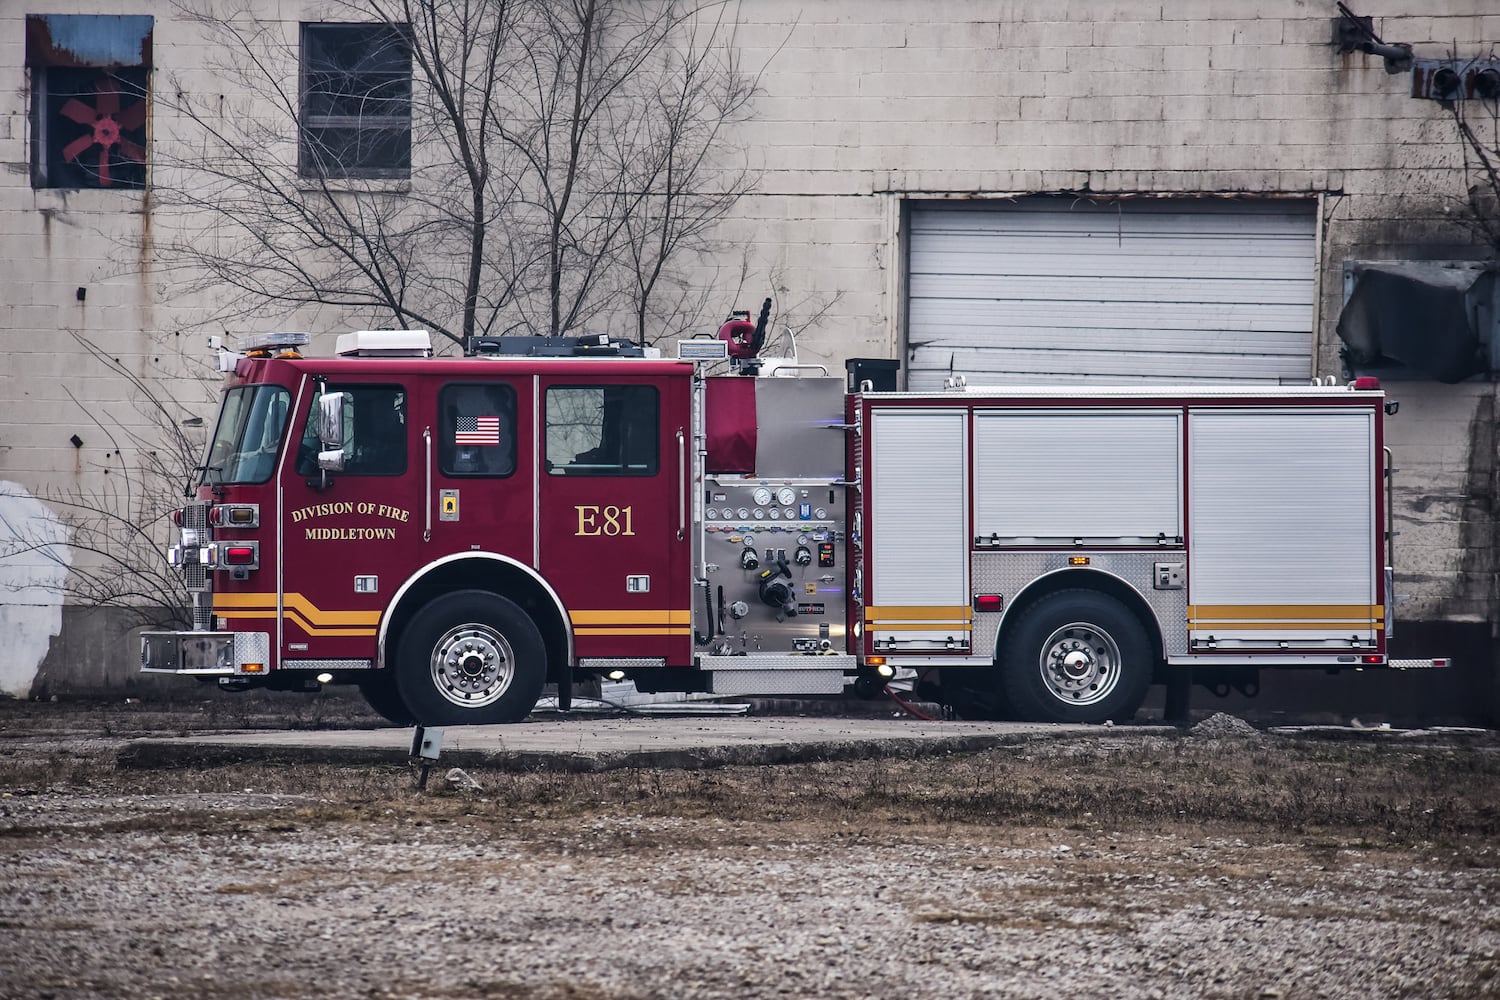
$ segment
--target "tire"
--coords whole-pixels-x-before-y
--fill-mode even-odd
[[[370,708],[387,721],[397,726],[406,727],[414,724],[415,719],[403,700],[397,686],[396,679],[391,670],[380,670],[360,679],[357,686]]]
[[[1154,664],[1148,634],[1139,619],[1117,599],[1093,590],[1073,589],[1050,593],[1025,609],[1008,633],[1001,658],[1000,686],[1006,702],[1019,718],[1030,721],[1088,723],[1130,720],[1139,708],[1149,688]]]
[[[508,599],[486,591],[466,590],[436,598],[415,613],[399,640],[396,668],[396,687],[416,722],[427,726],[507,723],[521,720],[534,708],[546,679],[545,645],[535,624],[521,608]]]

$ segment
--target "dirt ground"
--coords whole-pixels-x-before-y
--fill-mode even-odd
[[[1500,742],[1492,734],[1370,735],[1336,741],[1247,733],[1241,727],[1041,739],[1003,750],[938,758],[687,771],[623,770],[592,774],[470,773],[479,788],[451,788],[439,772],[421,793],[407,768],[247,767],[165,771],[116,770],[114,756],[126,738],[275,722],[225,718],[200,707],[0,705],[0,997],[196,998],[415,997],[457,998],[836,997],[1500,997]]]

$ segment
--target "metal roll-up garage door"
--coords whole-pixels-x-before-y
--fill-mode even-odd
[[[913,202],[908,217],[907,379],[910,390],[936,389],[950,374],[963,374],[970,384],[1043,384],[1090,382],[1303,382],[1311,378],[1316,259],[1316,207],[1312,201],[1196,199],[1091,201],[1069,197],[1035,197],[1000,203]]]

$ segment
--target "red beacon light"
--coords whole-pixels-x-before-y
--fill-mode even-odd
[[[1373,376],[1361,376],[1354,379],[1352,388],[1357,391],[1377,391],[1381,389],[1380,378]]]

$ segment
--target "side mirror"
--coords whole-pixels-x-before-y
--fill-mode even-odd
[[[319,415],[318,432],[320,442],[324,449],[342,448],[344,444],[344,429],[345,393],[335,392],[324,392],[319,398]]]
[[[344,470],[344,454],[343,449],[319,451],[317,461],[319,469],[326,471],[338,472]]]

